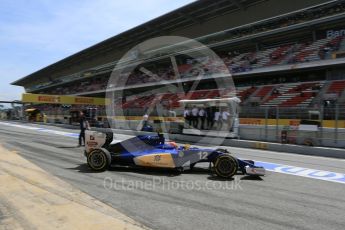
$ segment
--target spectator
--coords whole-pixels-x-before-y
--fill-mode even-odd
[[[198,128],[198,121],[199,109],[195,106],[193,106],[192,113],[192,120],[193,126],[194,128]]]

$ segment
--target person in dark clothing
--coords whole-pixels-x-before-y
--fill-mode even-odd
[[[206,110],[207,123],[207,127],[205,128],[209,129],[213,129],[212,128],[214,124],[214,109],[212,107],[208,107],[204,110]]]
[[[80,112],[80,121],[79,119],[80,126],[79,143],[79,147],[83,145],[81,144],[85,145],[85,130],[89,129],[89,124],[85,117],[83,112]]]
[[[205,128],[205,122],[207,115],[207,114],[204,108],[202,107],[199,111],[199,119],[200,117],[201,127],[200,127],[203,131]]]
[[[198,119],[199,121],[199,109],[195,106],[193,106],[193,109],[191,111],[192,120],[192,124],[194,128],[198,129],[198,123],[199,125]]]

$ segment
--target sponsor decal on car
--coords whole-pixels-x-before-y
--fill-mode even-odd
[[[175,166],[173,159],[171,155],[172,154],[162,153],[158,153],[154,154],[150,154],[136,157],[134,159],[135,164],[139,166],[154,167],[159,167],[174,168]]]
[[[157,162],[161,160],[161,156],[159,155],[155,155],[154,157],[154,161]]]
[[[98,146],[98,142],[94,141],[87,141],[88,148],[89,147],[97,147]]]

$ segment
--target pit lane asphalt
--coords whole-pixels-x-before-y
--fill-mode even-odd
[[[63,136],[10,126],[0,125],[0,143],[10,150],[16,150],[24,157],[50,173],[60,178],[81,190],[104,202],[149,227],[155,229],[294,229],[344,229],[345,223],[344,215],[345,211],[345,185],[326,181],[270,172],[260,180],[253,180],[242,175],[236,175],[234,181],[223,181],[209,175],[206,169],[207,165],[198,166],[193,172],[186,172],[180,175],[160,170],[117,168],[101,173],[95,173],[90,171],[85,163],[82,148],[77,148],[77,139]],[[264,151],[235,148],[228,148],[237,157],[284,164],[302,167],[345,173],[345,160]],[[68,132],[78,131],[50,126],[30,125],[37,127]],[[116,139],[123,140],[131,136],[115,134]]]

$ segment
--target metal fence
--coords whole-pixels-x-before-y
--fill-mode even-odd
[[[260,106],[254,107],[242,106],[240,113],[241,124],[239,130],[239,137],[242,139],[283,143],[300,144],[318,146],[325,146],[345,148],[345,104],[337,104],[330,106],[326,106],[322,105],[314,108],[298,107],[264,107]],[[68,121],[70,113],[69,109],[57,108],[57,107],[49,111],[43,111],[52,118],[50,122],[56,122],[56,119],[63,123]],[[319,126],[315,131],[299,129],[300,123],[304,120],[309,121],[311,120],[319,122]],[[125,110],[123,115],[128,116],[134,116],[143,117],[144,109],[136,109]],[[169,116],[168,110],[163,113],[153,110],[151,116]],[[183,110],[176,110],[176,115],[181,117]],[[132,126],[136,128],[138,121],[132,120]],[[106,116],[105,111],[99,111],[99,116]]]
[[[240,117],[247,123],[240,126],[240,137],[244,139],[264,141],[307,145],[316,146],[323,146],[345,148],[345,106],[340,104],[329,106],[320,106],[316,108],[304,108],[296,107],[292,108],[272,107],[242,107]],[[308,130],[308,126],[301,126],[301,124],[310,124],[312,123],[317,126],[317,128]],[[253,124],[249,122],[253,120]]]
[[[251,107],[241,107],[240,118],[255,118],[278,119],[302,119],[325,120],[345,120],[345,104],[337,104],[330,106],[320,106],[312,108],[308,107],[265,107],[261,106]]]

